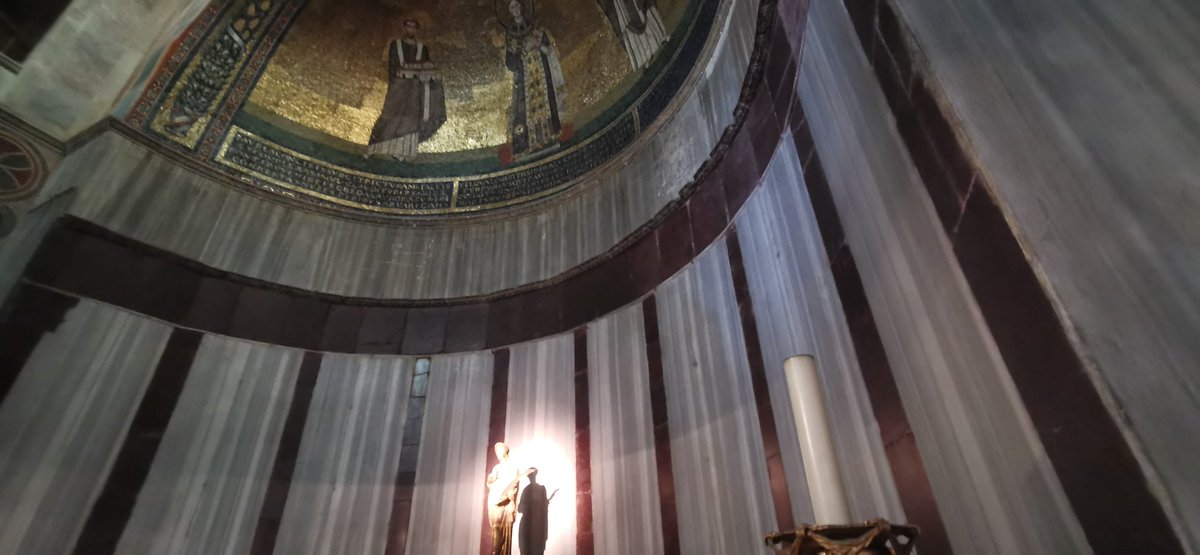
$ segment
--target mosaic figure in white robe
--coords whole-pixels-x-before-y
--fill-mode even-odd
[[[668,35],[656,5],[656,0],[597,0],[600,6],[626,50],[632,69],[637,70],[647,66],[667,39]]]

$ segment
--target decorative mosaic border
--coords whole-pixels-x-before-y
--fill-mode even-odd
[[[0,108],[0,240],[7,238],[18,229],[18,224],[31,210],[52,201],[54,197],[44,198],[49,177],[62,160],[61,143],[6,110]]]
[[[182,66],[190,59],[200,41],[207,35],[210,28],[222,11],[222,2],[214,2],[204,9],[176,42],[165,59],[161,61],[159,66],[125,119],[126,123],[138,128],[143,128],[162,103],[162,98],[175,80]]]
[[[564,190],[620,153],[666,110],[704,52],[722,0],[699,0],[677,46],[668,55],[666,65],[626,108],[593,134],[553,155],[502,171],[459,177],[397,177],[345,167],[299,151],[241,126],[235,120],[272,54],[307,0],[288,0],[270,11],[256,36],[227,76],[209,111],[201,117],[202,130],[181,138],[162,123],[184,81],[194,73],[240,11],[256,2],[244,0],[223,5],[215,1],[190,25],[136,102],[126,121],[153,139],[255,187],[337,211],[364,211],[380,215],[425,216],[486,211],[532,201]]]
[[[126,120],[153,136],[200,158],[209,159],[246,99],[274,50],[306,0],[240,0],[235,2],[213,2],[186,30],[170,56],[152,79]]]
[[[38,148],[22,135],[0,126],[0,202],[10,202],[25,199],[33,195],[39,190],[47,175],[47,163]]]

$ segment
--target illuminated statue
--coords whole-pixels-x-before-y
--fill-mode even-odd
[[[494,447],[498,462],[487,476],[486,483],[488,489],[487,502],[488,517],[492,532],[492,555],[510,555],[512,544],[512,531],[515,514],[514,512],[519,483],[523,475],[510,457],[510,450],[503,442],[497,442]]]
[[[636,70],[648,65],[667,37],[667,32],[656,6],[656,0],[598,0],[599,5],[608,18],[613,29],[624,46],[632,68]]]
[[[404,22],[404,38],[391,41],[385,54],[389,70],[388,87],[382,112],[373,129],[368,147],[368,155],[383,155],[399,160],[409,159],[416,154],[419,143],[431,137],[446,121],[445,95],[443,81],[434,64],[427,46],[416,38],[420,25],[416,20],[410,19]]]
[[[505,62],[513,77],[512,97],[509,115],[509,128],[512,152],[515,157],[536,152],[557,144],[562,131],[565,114],[565,85],[561,66],[554,42],[548,31],[539,25],[533,17],[527,17],[520,0],[511,0],[508,5],[512,20],[511,26],[507,28]]]

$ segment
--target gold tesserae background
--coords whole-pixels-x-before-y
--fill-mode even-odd
[[[282,41],[250,97],[247,108],[256,115],[305,133],[310,138],[345,148],[366,144],[387,92],[385,50],[391,39],[402,35],[403,21],[412,18],[422,23],[418,38],[425,43],[444,78],[448,121],[434,136],[420,145],[421,153],[449,153],[491,148],[507,142],[507,117],[513,80],[504,65],[504,29],[497,20],[494,0],[310,0]],[[601,113],[636,81],[623,48],[595,0],[540,0],[536,7],[536,17],[554,38],[563,68],[567,94],[567,118],[577,127]],[[686,0],[660,0],[659,9],[670,32],[678,23]]]

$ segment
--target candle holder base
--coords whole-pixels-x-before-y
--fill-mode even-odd
[[[779,554],[790,555],[845,555],[868,554],[907,555],[912,551],[919,531],[917,527],[909,525],[895,525],[883,520],[873,520],[861,524],[841,525],[806,525],[795,530],[770,534],[766,536],[765,543]]]

